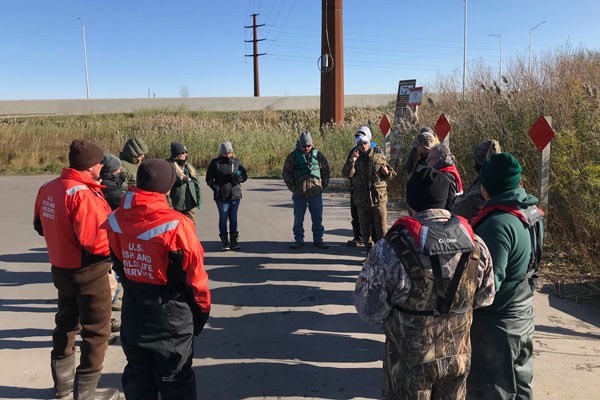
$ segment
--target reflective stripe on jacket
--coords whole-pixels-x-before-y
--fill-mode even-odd
[[[34,228],[44,236],[47,244],[50,263],[58,268],[75,269],[105,261],[109,256],[109,249],[106,231],[99,230],[99,226],[107,219],[110,209],[100,189],[104,187],[83,172],[69,168],[63,168],[60,177],[48,182],[39,189],[34,208]]]
[[[207,286],[208,276],[203,267],[203,257],[204,251],[195,233],[193,223],[185,216],[170,208],[165,194],[149,192],[133,187],[126,194],[121,207],[108,216],[108,220],[100,227],[107,230],[113,257],[118,258],[114,268],[128,280],[148,285],[166,285],[175,282],[168,282],[167,269],[173,261],[173,254],[177,254],[174,268],[182,273],[168,276],[181,276],[182,284],[188,288],[197,306],[204,312],[210,311],[210,294]]]

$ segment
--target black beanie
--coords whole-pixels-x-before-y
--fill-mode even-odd
[[[410,207],[417,212],[428,209],[441,209],[445,208],[448,197],[450,185],[450,181],[444,174],[430,167],[423,167],[416,170],[412,173],[407,183],[407,202]]]
[[[84,171],[93,166],[103,161],[104,157],[103,151],[95,144],[85,139],[74,139],[70,145],[69,158],[69,162],[70,168],[81,171]]]
[[[183,153],[187,153],[187,148],[182,144],[178,142],[173,141],[172,143],[171,141],[171,158],[174,158]]]
[[[136,179],[136,185],[138,188],[146,191],[155,192],[166,194],[174,185],[176,178],[176,174],[174,169],[168,161],[161,159],[152,159],[142,162],[138,169]]]

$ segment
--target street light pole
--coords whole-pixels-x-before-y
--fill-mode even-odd
[[[79,20],[81,25],[83,38],[84,58],[85,69],[86,85],[87,99],[90,99],[89,90],[88,72],[87,63],[86,45],[85,34],[85,27],[80,17],[78,17]]]
[[[499,74],[499,79],[498,84],[501,85],[502,79],[502,34],[490,34],[487,36],[494,37],[498,37],[500,40],[500,55]]]
[[[462,92],[462,98],[464,101],[465,97],[465,92],[466,70],[466,54],[467,32],[467,0],[464,0],[465,5],[464,8],[464,39],[463,60],[463,71]]]
[[[528,72],[531,73],[532,47],[532,34],[535,29],[546,22],[547,21],[543,21],[541,22],[532,28],[530,30],[529,51],[529,55]]]

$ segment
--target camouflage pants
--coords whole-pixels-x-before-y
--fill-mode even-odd
[[[387,217],[387,208],[385,204],[380,206],[370,207],[365,207],[357,206],[358,211],[361,234],[363,241],[364,242],[368,252],[375,242],[384,237],[387,231],[386,219]]]
[[[411,400],[464,400],[466,395],[466,381],[469,362],[469,354],[462,354],[446,357],[410,367],[405,364],[406,360],[397,352],[386,352],[383,369],[383,400],[390,400],[406,399]]]

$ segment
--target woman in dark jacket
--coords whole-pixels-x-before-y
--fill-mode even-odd
[[[111,154],[105,154],[102,168],[100,172],[101,184],[107,187],[101,189],[107,202],[112,210],[114,210],[120,206],[122,199],[125,195],[126,189],[123,185],[126,179],[126,175],[122,171],[122,166],[120,160],[115,156]]]
[[[235,158],[232,146],[228,140],[221,144],[219,153],[217,157],[211,161],[207,169],[206,178],[206,182],[213,191],[215,200],[219,213],[219,234],[222,244],[222,251],[233,250],[239,250],[238,238],[237,213],[242,195],[241,184],[247,180],[247,174],[246,170],[239,159]],[[229,220],[229,236],[228,238],[227,220]]]

